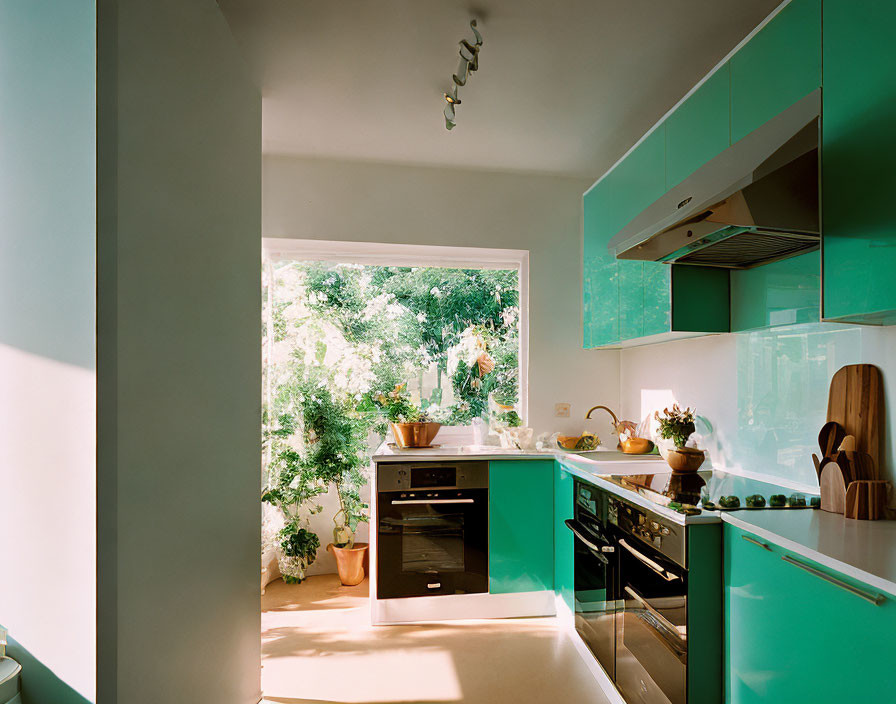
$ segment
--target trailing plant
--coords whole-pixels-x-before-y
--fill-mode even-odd
[[[691,434],[695,433],[695,411],[689,408],[682,410],[676,403],[671,409],[665,408],[661,417],[659,411],[655,412],[655,418],[659,423],[660,436],[665,439],[671,439],[674,443],[676,448],[684,448]]]

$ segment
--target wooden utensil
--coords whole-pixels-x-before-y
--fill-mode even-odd
[[[844,477],[848,485],[852,481],[875,480],[878,478],[876,468],[871,456],[863,452],[854,452],[844,451],[836,454],[834,458],[843,471]]]
[[[869,364],[857,364],[843,367],[834,374],[830,386],[827,415],[827,420],[839,423],[843,428],[846,434],[855,436],[855,450],[870,454],[875,467],[880,467],[881,407],[883,397],[881,375],[879,368]]]
[[[821,461],[817,455],[813,453],[812,457],[816,472],[817,476],[820,481],[821,469]]]
[[[830,458],[834,456],[846,436],[846,432],[842,425],[835,421],[829,421],[823,425],[818,437],[819,446],[822,454],[822,459]]]
[[[869,520],[876,520],[884,517],[889,485],[887,481],[876,480],[874,481],[854,481],[849,484],[845,497],[845,517],[854,519]]]
[[[855,436],[851,435],[846,435],[843,439],[838,448],[838,452],[845,451],[853,452],[857,450],[856,443],[857,445]]]
[[[838,463],[832,460],[828,460],[822,466],[820,479],[821,509],[829,512],[843,514],[845,510],[847,482],[844,477],[843,471]]]

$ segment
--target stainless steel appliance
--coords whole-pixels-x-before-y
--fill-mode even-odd
[[[644,704],[719,704],[722,700],[722,604],[721,525],[716,523],[689,525],[641,507],[586,482],[575,481],[574,519],[566,522],[576,538],[574,555],[576,630],[628,702]]]
[[[379,463],[377,469],[377,598],[382,599],[453,594],[484,593],[488,591],[488,463],[484,461]]]
[[[727,268],[748,268],[817,249],[820,243],[818,144],[819,138],[820,91],[816,90],[728,148],[669,191],[626,225],[609,243],[609,251],[621,259],[636,259]]]

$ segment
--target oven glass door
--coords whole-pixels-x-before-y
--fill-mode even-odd
[[[617,659],[616,684],[629,702],[642,702],[646,704],[686,704],[687,648],[687,572],[643,541],[622,533],[616,543],[619,559],[620,608],[617,614]]]
[[[383,492],[378,497],[378,567],[377,598],[390,598],[448,594],[488,592],[488,489],[470,489],[429,492]]]
[[[574,537],[574,567],[575,629],[611,678],[615,677],[615,616],[616,602],[615,565],[616,557],[605,520],[606,514],[606,495],[592,486],[581,482],[575,482],[575,494],[574,519],[566,522]]]

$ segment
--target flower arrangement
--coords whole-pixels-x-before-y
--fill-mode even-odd
[[[683,410],[675,403],[671,409],[665,408],[661,417],[658,410],[654,417],[659,423],[660,436],[664,439],[671,439],[674,443],[676,448],[684,448],[688,439],[695,431],[695,410],[688,408]]]

